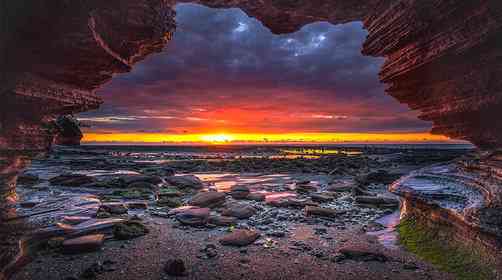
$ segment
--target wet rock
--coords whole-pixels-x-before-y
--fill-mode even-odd
[[[213,215],[209,217],[208,223],[211,224],[219,226],[228,226],[235,225],[237,222],[237,218],[233,217],[223,216],[219,216]]]
[[[86,184],[94,183],[96,180],[95,178],[90,176],[78,174],[63,174],[49,179],[49,181],[51,185],[55,185],[71,187],[78,187],[82,186]]]
[[[145,235],[149,232],[148,228],[143,224],[137,221],[128,221],[123,223],[115,225],[113,231],[114,238],[120,240],[126,240],[136,238]]]
[[[311,194],[310,197],[314,202],[323,203],[328,202],[334,200],[334,197],[326,194],[318,193],[313,193],[315,194]]]
[[[234,185],[236,186],[232,186],[229,193],[234,199],[245,199],[250,194],[250,190],[247,186],[243,185]]]
[[[226,235],[221,238],[220,238],[219,242],[223,245],[228,246],[246,246],[251,244],[255,242],[260,236],[261,235],[257,232],[252,230],[241,229],[237,229],[233,231],[233,232]]]
[[[343,257],[345,259],[349,259],[359,261],[374,261],[385,262],[389,259],[382,252],[376,249],[367,247],[360,245],[350,245],[340,248],[339,252]]]
[[[245,204],[237,203],[229,205],[226,209],[222,210],[222,215],[227,216],[235,217],[241,219],[246,219],[254,215],[257,211],[253,206]]]
[[[218,207],[224,204],[226,196],[225,193],[211,191],[209,192],[200,192],[193,197],[190,201],[189,204],[194,206],[212,208]]]
[[[183,276],[187,274],[187,273],[184,261],[180,259],[171,259],[173,260],[168,260],[164,267],[164,272],[171,276]]]
[[[283,231],[273,231],[266,234],[268,235],[268,236],[281,238],[286,236],[286,233]]]
[[[208,221],[210,213],[210,209],[208,208],[188,208],[190,209],[183,210],[175,215],[176,218],[180,223],[191,226],[198,226],[205,225]]]
[[[129,186],[134,183],[149,183],[155,185],[162,183],[162,179],[158,176],[140,175],[129,175],[121,177],[120,176],[119,181],[125,186]]]
[[[246,199],[260,202],[263,201],[265,201],[266,197],[266,195],[262,193],[250,193],[246,198]]]
[[[365,175],[357,177],[356,180],[359,184],[363,186],[367,186],[371,184],[385,184],[387,185],[392,183],[396,180],[402,175],[398,174],[392,174],[384,170],[377,170],[379,171],[369,173]]]
[[[94,234],[92,235],[88,235],[76,238],[65,240],[62,244],[62,248],[64,253],[71,254],[75,254],[79,253],[95,251],[100,249],[104,242],[104,234]]]
[[[132,189],[119,190],[113,191],[112,195],[115,196],[119,196],[125,199],[150,199],[152,195],[152,191],[148,189],[134,189],[130,188]]]
[[[327,208],[318,207],[314,206],[306,206],[305,208],[305,212],[307,216],[320,216],[333,218],[336,217],[341,214],[345,213],[345,212],[333,209]]]
[[[181,188],[198,189],[202,189],[204,186],[202,181],[197,177],[193,175],[184,175],[180,176],[175,176],[167,177],[166,179],[167,183]]]
[[[380,196],[358,196],[355,198],[355,202],[360,204],[373,205],[379,207],[398,207],[399,205],[399,200],[396,198]]]
[[[121,203],[103,203],[105,204],[101,204],[98,210],[98,214],[100,212],[106,212],[112,214],[118,215],[125,214],[129,211],[128,210],[125,204]]]
[[[156,204],[159,206],[164,207],[168,207],[173,208],[180,207],[183,203],[180,198],[176,197],[160,197],[159,200],[157,200]]]

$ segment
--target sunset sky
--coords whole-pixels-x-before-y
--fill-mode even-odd
[[[432,124],[416,119],[417,114],[384,93],[384,86],[378,82],[377,74],[384,59],[361,56],[360,50],[366,34],[360,22],[334,26],[327,23],[310,24],[294,34],[274,35],[259,22],[237,9],[218,10],[190,4],[177,5],[177,31],[163,53],[155,54],[136,65],[130,73],[119,75],[97,93],[106,101],[99,110],[78,115],[81,121],[91,126],[85,129],[85,141],[176,142],[280,141],[334,142],[339,141],[423,141],[447,140],[445,138],[426,134]]]

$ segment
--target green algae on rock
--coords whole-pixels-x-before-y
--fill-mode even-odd
[[[454,274],[457,279],[468,280],[497,279],[495,275],[497,274],[492,265],[485,263],[481,252],[477,251],[471,247],[463,246],[460,244],[455,244],[448,240],[444,240],[438,237],[434,230],[422,225],[414,217],[409,217],[402,220],[397,227],[397,231],[399,235],[399,242],[408,250],[417,255],[424,260],[431,263],[440,270]]]

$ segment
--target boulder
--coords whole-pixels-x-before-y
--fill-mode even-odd
[[[208,208],[190,208],[177,213],[175,217],[180,223],[191,226],[200,226],[205,225],[208,221],[210,213],[210,209]]]
[[[298,182],[295,186],[295,188],[296,192],[301,193],[307,193],[316,192],[318,190],[317,187],[311,184],[298,184]]]
[[[253,206],[245,204],[237,203],[230,205],[220,213],[225,216],[228,216],[235,217],[239,219],[246,219],[254,215],[257,211]]]
[[[88,235],[70,239],[65,240],[62,244],[62,248],[64,253],[75,254],[94,251],[99,250],[102,246],[104,242],[104,234],[91,234],[93,235]]]
[[[335,181],[328,186],[327,191],[334,192],[351,192],[352,190],[355,186],[355,182],[351,181]]]
[[[250,190],[247,186],[243,185],[234,185],[236,186],[232,186],[229,193],[234,199],[244,199],[250,194]]]
[[[219,242],[223,245],[228,246],[246,246],[251,244],[255,242],[260,236],[261,235],[257,232],[252,230],[241,229],[237,229],[232,232],[220,238]]]
[[[197,177],[193,175],[182,175],[180,176],[174,176],[168,177],[166,178],[166,182],[171,185],[173,185],[182,188],[196,189],[200,189],[204,188],[204,185],[202,181]]]
[[[379,171],[369,173],[362,176],[357,176],[356,181],[362,186],[367,186],[371,184],[385,184],[387,185],[392,183],[401,177],[401,174],[393,174],[388,172],[384,170],[377,170]]]
[[[226,196],[224,193],[211,191],[209,192],[200,192],[193,197],[190,201],[189,204],[194,206],[212,208],[218,207],[224,204]]]

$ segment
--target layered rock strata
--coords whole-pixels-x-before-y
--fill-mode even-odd
[[[496,260],[502,246],[502,183],[500,175],[502,163],[502,152],[485,155],[480,158],[478,153],[447,164],[441,164],[422,169],[405,176],[391,185],[390,190],[403,198],[402,215],[412,217],[429,226],[448,233],[444,238],[475,246],[490,254]]]

